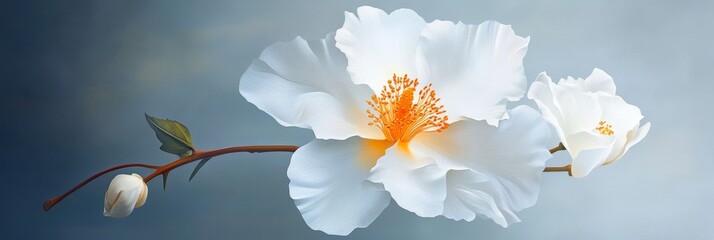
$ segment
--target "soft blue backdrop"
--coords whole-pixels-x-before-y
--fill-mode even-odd
[[[650,135],[616,164],[597,170],[586,179],[572,179],[561,173],[543,175],[539,204],[520,213],[523,222],[504,229],[490,221],[456,222],[442,218],[420,218],[392,204],[369,228],[356,230],[349,238],[359,239],[714,239],[714,183],[712,151],[713,84],[712,76],[714,25],[714,4],[710,1],[450,1],[390,2],[320,1],[77,1],[70,3],[21,1],[0,3],[0,77],[2,81],[1,158],[2,204],[1,225],[3,239],[339,239],[307,228],[288,194],[286,171],[290,154],[282,153],[251,155],[242,153],[218,158],[206,165],[192,183],[186,183],[192,167],[177,169],[169,179],[167,191],[162,191],[160,181],[151,181],[148,203],[125,220],[102,217],[103,194],[112,176],[102,177],[45,214],[40,202],[63,191],[100,169],[127,162],[165,163],[175,158],[158,150],[159,145],[143,117],[144,112],[180,120],[190,128],[197,147],[206,149],[249,144],[305,144],[312,138],[311,131],[282,127],[242,98],[238,93],[238,77],[267,45],[300,35],[308,39],[319,38],[343,25],[343,11],[353,11],[364,3],[390,11],[403,7],[413,8],[427,20],[444,19],[476,24],[491,19],[513,25],[518,34],[532,38],[524,66],[530,82],[543,69],[553,77],[586,76],[597,66],[614,76],[620,96],[641,108],[646,120],[654,123]],[[570,159],[560,152],[548,165],[558,166]]]

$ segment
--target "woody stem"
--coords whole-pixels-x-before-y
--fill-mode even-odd
[[[66,192],[57,197],[47,200],[43,202],[43,209],[48,212],[52,207],[74,192],[90,182],[101,176],[116,170],[133,167],[140,167],[152,169],[156,169],[153,173],[144,178],[144,182],[148,182],[157,176],[165,174],[176,168],[192,162],[194,161],[213,157],[230,153],[243,152],[249,152],[253,153],[264,152],[295,152],[298,148],[298,146],[283,145],[277,145],[273,146],[239,146],[207,151],[201,151],[197,150],[191,155],[180,158],[172,162],[162,166],[158,166],[145,164],[127,164],[115,166],[104,170],[97,173],[83,181]]]
[[[99,177],[111,172],[121,169],[133,167],[138,167],[154,169],[154,172],[144,178],[144,182],[148,182],[158,176],[167,174],[172,170],[195,161],[214,157],[230,153],[243,152],[257,153],[270,152],[295,152],[300,146],[288,145],[263,145],[259,146],[238,146],[219,149],[206,151],[195,150],[191,155],[183,157],[165,165],[160,166],[136,163],[132,164],[125,164],[112,167],[99,172],[89,177],[64,193],[56,197],[43,202],[43,209],[48,212],[52,207],[60,202],[65,198],[92,181]],[[546,167],[543,172],[558,172],[565,171],[570,172],[570,165],[560,167]],[[564,146],[561,144],[549,151],[553,153],[561,150],[565,150]]]

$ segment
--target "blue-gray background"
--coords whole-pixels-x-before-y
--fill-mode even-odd
[[[112,176],[104,177],[75,193],[47,214],[41,210],[41,201],[62,192],[98,170],[121,163],[138,162],[162,164],[175,158],[158,150],[159,144],[143,118],[144,112],[180,120],[190,128],[197,147],[205,149],[252,144],[305,144],[312,138],[311,131],[282,127],[242,98],[238,93],[238,77],[267,45],[299,36],[315,40],[343,25],[343,11],[353,11],[364,3],[390,11],[403,7],[413,8],[428,21],[442,19],[476,24],[491,19],[513,25],[519,35],[533,37],[524,63],[529,82],[543,69],[555,78],[569,75],[586,77],[595,66],[604,69],[615,78],[620,96],[641,108],[646,120],[654,123],[650,135],[616,164],[598,169],[586,179],[572,179],[561,173],[543,175],[539,204],[520,213],[523,222],[504,229],[490,221],[456,222],[442,218],[420,218],[392,204],[369,228],[356,230],[348,238],[363,239],[714,239],[714,183],[712,151],[712,64],[714,60],[714,6],[711,1],[608,1],[427,1],[418,2],[254,1],[75,1],[71,3],[18,1],[0,3],[0,72],[2,97],[0,179],[2,183],[0,224],[2,239],[339,239],[307,228],[288,194],[286,171],[290,154],[237,154],[217,158],[206,166],[190,184],[186,182],[192,166],[173,171],[165,193],[159,181],[151,181],[148,203],[125,219],[114,219],[102,217],[103,194]],[[548,165],[562,165],[570,158],[559,152]]]

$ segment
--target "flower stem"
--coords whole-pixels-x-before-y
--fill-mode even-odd
[[[559,145],[549,150],[551,154],[552,154],[558,151],[565,150],[566,150],[565,146],[561,143],[559,143]]]
[[[158,168],[156,171],[144,178],[144,182],[148,182],[154,178],[162,174],[166,174],[176,168],[194,161],[226,154],[230,153],[243,152],[257,153],[268,152],[295,152],[300,146],[284,145],[276,145],[274,146],[239,146],[207,151],[202,151],[198,150],[189,156],[181,158],[173,162]]]
[[[43,202],[43,209],[48,212],[52,207],[77,190],[99,177],[116,170],[133,167],[141,167],[156,170],[144,178],[144,182],[148,182],[160,175],[167,174],[174,169],[192,162],[203,159],[210,158],[230,153],[243,152],[257,153],[270,152],[295,152],[300,146],[288,145],[263,145],[261,146],[238,146],[206,151],[197,150],[191,155],[180,158],[172,162],[162,166],[134,163],[136,164],[125,164],[112,167],[99,172],[88,178],[61,195]],[[546,167],[543,172],[555,172],[566,171],[570,173],[570,165],[560,167]],[[549,151],[552,153],[562,150],[566,150],[562,143]]]
[[[546,167],[544,170],[544,172],[568,172],[568,175],[571,176],[572,176],[571,167],[571,165],[564,165],[566,166],[556,167]]]
[[[571,167],[571,165],[564,165],[566,166],[556,167],[546,167],[544,170],[544,172],[568,172],[568,176],[572,176]],[[560,142],[559,145],[551,149],[550,150],[551,155],[552,154],[558,151],[565,150],[566,150],[565,146],[561,143]]]
[[[207,151],[196,151],[191,155],[184,157],[182,157],[172,162],[162,166],[158,166],[143,164],[128,164],[120,165],[106,169],[95,174],[77,185],[61,195],[43,202],[43,209],[48,212],[52,207],[74,192],[95,179],[105,174],[121,169],[132,167],[139,167],[155,169],[153,173],[144,178],[144,182],[148,182],[157,176],[165,174],[176,168],[200,159],[209,158],[230,153],[241,152],[249,152],[253,153],[264,152],[295,152],[298,148],[298,146],[283,145],[277,145],[273,146],[239,146]]]
[[[133,167],[140,167],[154,169],[159,169],[159,166],[135,163],[136,164],[126,164],[120,165],[106,169],[97,173],[83,181],[66,192],[59,196],[49,200],[43,202],[43,208],[46,212],[55,205],[74,192],[95,179],[103,175],[116,170]]]

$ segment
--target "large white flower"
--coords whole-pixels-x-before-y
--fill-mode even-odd
[[[600,69],[594,69],[591,75],[584,79],[574,79],[570,77],[560,80],[556,85],[545,72],[539,74],[536,81],[532,84],[527,96],[537,103],[544,118],[555,128],[562,143],[568,151],[572,159],[572,165],[571,172],[574,177],[585,177],[597,166],[610,164],[623,156],[627,150],[645,137],[650,128],[650,122],[640,127],[640,121],[643,117],[638,107],[628,104],[615,93],[616,88],[612,77]]]
[[[506,104],[524,96],[526,85],[522,62],[530,39],[515,35],[510,26],[491,21],[476,25],[439,21],[427,23],[412,10],[400,9],[389,14],[373,7],[359,7],[356,14],[346,12],[344,25],[335,34],[318,41],[307,41],[298,37],[289,42],[273,44],[264,50],[242,76],[239,91],[249,101],[284,125],[312,129],[317,139],[300,148],[293,155],[288,171],[290,194],[309,227],[331,234],[346,235],[356,228],[368,226],[389,204],[391,196],[399,206],[424,217],[444,216],[452,219],[472,221],[477,214],[488,217],[504,227],[520,220],[514,213],[535,204],[539,190],[539,177],[550,154],[546,145],[550,129],[535,110],[527,107],[519,107],[506,112]]]

